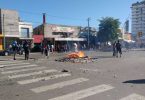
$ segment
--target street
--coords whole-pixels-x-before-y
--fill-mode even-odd
[[[66,56],[66,53],[62,53],[58,54],[55,53],[50,55],[50,58],[48,59],[44,57],[39,53],[31,53],[28,61],[24,59],[24,55],[16,55],[16,60],[14,61],[12,56],[0,56],[0,100],[81,100],[138,100],[145,100],[145,88],[144,90],[145,84],[145,50],[133,50],[124,52],[121,58],[112,57],[112,52],[107,52],[93,51],[85,52],[87,56],[92,57],[96,57],[98,58],[96,62],[82,63],[60,62],[54,60]]]

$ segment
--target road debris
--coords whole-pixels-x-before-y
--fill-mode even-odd
[[[85,63],[96,62],[98,58],[95,57],[93,58],[86,56],[87,57],[74,58],[70,58],[66,57],[57,59],[55,61],[61,62],[65,62],[78,63]]]
[[[68,70],[64,69],[60,72],[70,72]]]

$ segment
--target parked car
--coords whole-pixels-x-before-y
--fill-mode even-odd
[[[13,50],[11,49],[7,49],[5,50],[1,50],[0,52],[0,56],[8,56],[13,54]],[[17,54],[22,55],[24,54],[24,49],[22,48],[18,50],[17,49]]]
[[[12,51],[8,49],[4,50],[1,50],[0,52],[0,56],[7,56],[13,54],[13,51]]]

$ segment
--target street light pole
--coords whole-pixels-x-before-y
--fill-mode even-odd
[[[3,47],[5,51],[5,30],[4,27],[5,29],[4,24],[4,13],[3,16]]]

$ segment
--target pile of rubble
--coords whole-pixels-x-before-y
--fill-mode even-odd
[[[75,58],[63,57],[65,58],[56,59],[55,61],[61,62],[65,62],[78,63],[85,63],[96,62],[98,58],[94,58],[96,57],[92,58],[87,56],[85,57]]]

